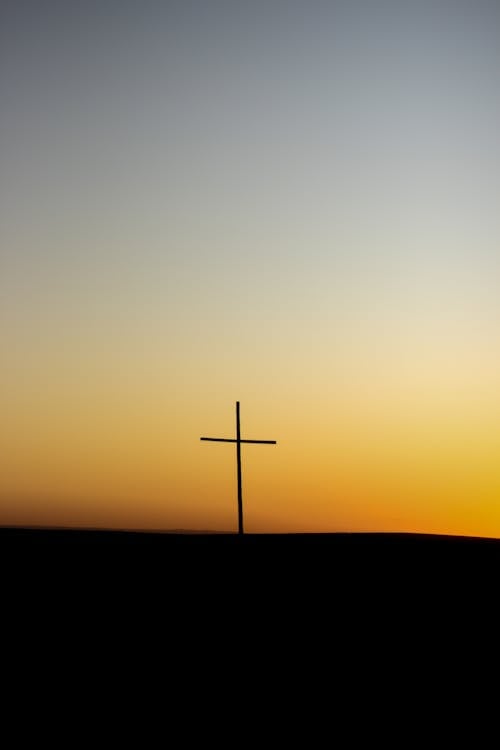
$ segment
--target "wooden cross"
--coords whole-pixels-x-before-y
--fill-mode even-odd
[[[200,440],[204,441],[225,442],[236,443],[237,472],[238,494],[238,534],[244,534],[243,517],[242,488],[241,455],[241,443],[247,443],[270,444],[276,444],[276,440],[255,440],[241,439],[240,420],[240,402],[236,401],[236,439],[221,438],[201,437]]]

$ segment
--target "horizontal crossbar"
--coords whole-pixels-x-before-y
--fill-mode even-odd
[[[236,439],[228,439],[205,437],[201,437],[200,440],[204,441],[225,442],[238,443],[236,442],[245,443],[272,444],[277,444],[277,441],[273,440],[250,440],[242,439],[239,441]]]

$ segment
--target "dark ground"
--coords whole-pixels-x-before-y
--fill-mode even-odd
[[[295,597],[311,597],[317,592],[332,598],[357,591],[365,595],[416,596],[420,591],[445,595],[459,588],[462,593],[479,590],[488,579],[497,581],[500,571],[500,540],[460,537],[405,534],[316,534],[259,535],[153,533],[85,530],[50,530],[11,528],[0,528],[0,558],[4,582],[25,585],[40,585],[49,591],[62,592],[69,596],[82,588],[91,590],[142,596],[153,590],[160,597],[192,592],[202,597],[220,595],[244,599],[254,592],[278,597],[292,591]]]
[[[281,663],[281,676],[302,667],[320,669],[328,661],[327,679],[337,681],[340,662],[378,660],[375,676],[383,683],[388,658],[394,664],[422,661],[434,681],[444,656],[460,666],[466,658],[488,665],[490,656],[479,656],[481,647],[493,654],[498,631],[498,583],[500,571],[500,540],[401,534],[249,535],[207,534],[158,534],[123,532],[11,529],[0,530],[1,599],[0,608],[5,652],[45,658],[43,676],[49,673],[55,659],[71,666],[75,657],[95,666],[95,654],[99,653],[99,672],[110,659],[126,672],[135,663],[155,670],[159,658],[163,665],[155,680],[170,682],[172,661],[209,663],[210,682],[219,680],[221,659],[236,670],[241,663],[260,665],[258,679],[268,681],[270,665]],[[349,679],[356,683],[358,671],[349,670]],[[182,678],[189,681],[191,672],[183,669]],[[406,680],[414,673],[406,670]]]

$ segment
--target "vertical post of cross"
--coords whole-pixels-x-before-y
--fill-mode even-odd
[[[242,486],[241,450],[241,438],[240,415],[240,402],[236,401],[236,440],[237,462],[237,474],[238,496],[238,534],[244,534],[243,517]]]

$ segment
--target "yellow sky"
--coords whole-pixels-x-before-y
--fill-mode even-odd
[[[247,387],[242,400],[242,437],[278,440],[277,446],[242,446],[246,531],[325,531],[329,530],[422,531],[500,536],[500,513],[497,502],[500,480],[497,457],[500,446],[500,404],[494,393],[478,395],[477,402],[466,404],[455,395],[419,393],[414,384],[406,389],[378,381],[369,389],[339,387],[339,391],[320,379],[308,383],[310,398],[300,402],[285,377],[282,389],[276,375],[260,398]],[[199,442],[199,436],[235,437],[234,401],[228,401],[225,384],[220,389],[198,387],[189,381],[166,395],[158,382],[156,391],[114,387],[112,382],[84,393],[78,386],[64,398],[46,391],[5,409],[1,451],[3,501],[1,511],[2,523],[15,523],[154,528],[202,528],[228,530],[236,526],[236,470],[234,445]]]

